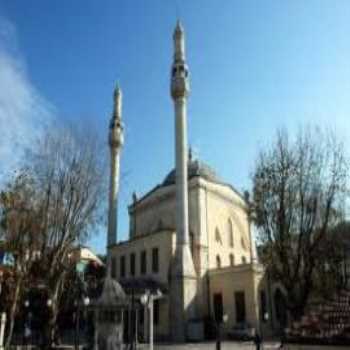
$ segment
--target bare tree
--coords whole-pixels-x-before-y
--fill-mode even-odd
[[[253,211],[261,242],[264,248],[264,260],[274,280],[281,282],[287,292],[287,306],[293,319],[297,319],[302,314],[313,287],[313,275],[316,265],[320,260],[318,256],[320,244],[324,241],[330,228],[335,226],[342,218],[347,183],[348,167],[342,144],[330,133],[323,133],[319,130],[308,129],[299,131],[295,141],[291,141],[286,131],[279,131],[275,142],[271,148],[260,152],[253,175]]]
[[[40,232],[42,277],[47,283],[48,297],[52,302],[49,315],[48,334],[51,343],[54,339],[55,325],[59,308],[60,296],[62,294],[66,279],[72,265],[69,260],[69,252],[73,246],[85,240],[99,222],[101,215],[102,200],[105,194],[104,157],[99,144],[91,134],[79,134],[65,130],[47,136],[34,158],[33,165],[33,172],[36,179],[37,185],[41,192],[41,203],[42,223]]]

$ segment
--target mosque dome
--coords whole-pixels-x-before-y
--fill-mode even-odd
[[[216,173],[210,166],[203,162],[198,160],[188,161],[188,180],[192,179],[194,177],[200,177],[205,178],[203,179],[213,182],[220,183],[222,182],[219,178]],[[162,184],[162,186],[166,186],[175,184],[176,174],[175,169],[172,169],[165,178]]]

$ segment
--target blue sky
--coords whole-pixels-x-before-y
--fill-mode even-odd
[[[2,161],[0,176],[18,164],[21,147],[29,147],[35,138],[42,134],[47,121],[55,119],[83,124],[90,120],[105,135],[112,108],[112,94],[116,81],[120,83],[124,96],[123,115],[126,131],[122,160],[123,177],[121,186],[119,236],[125,240],[128,230],[127,205],[134,189],[140,196],[161,181],[174,164],[173,108],[169,93],[169,75],[172,56],[172,32],[178,16],[185,26],[188,62],[191,75],[191,93],[188,112],[189,140],[197,156],[214,167],[221,177],[240,190],[250,187],[250,176],[258,149],[271,141],[278,127],[284,126],[293,132],[302,124],[315,124],[335,129],[346,141],[349,151],[350,143],[346,139],[350,133],[350,1],[329,1],[315,0],[265,1],[161,0],[77,1],[39,0],[28,2],[17,0],[0,0],[0,129],[6,131],[0,142],[0,154]],[[103,252],[106,241],[101,232],[90,241],[96,250]]]

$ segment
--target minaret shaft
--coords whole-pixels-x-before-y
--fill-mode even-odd
[[[117,87],[114,93],[114,102],[113,113],[110,124],[109,131],[110,162],[110,177],[109,200],[108,223],[108,230],[107,247],[117,243],[117,217],[120,170],[120,154],[124,142],[123,127],[121,120],[122,98],[121,90]]]
[[[108,246],[116,244],[117,240],[117,213],[118,203],[119,181],[120,157],[120,153],[115,148],[111,148],[110,171],[110,183],[109,202],[108,225]]]
[[[174,101],[175,119],[175,160],[176,182],[176,247],[171,266],[170,310],[172,321],[172,337],[174,341],[183,342],[189,337],[188,326],[189,321],[196,317],[196,301],[197,279],[189,243],[188,177],[188,168],[187,121],[187,99],[189,92],[188,68],[185,61],[185,49],[184,32],[180,23],[178,21],[174,33],[174,58],[171,73],[171,95]]]
[[[186,98],[179,98],[175,100],[175,125],[176,135],[175,139],[176,159],[176,213],[177,235],[177,245],[182,245],[189,244],[189,233],[188,226],[189,228],[188,211],[188,185],[187,152],[187,135],[186,104]]]

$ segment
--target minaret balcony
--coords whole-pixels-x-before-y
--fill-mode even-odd
[[[184,98],[188,96],[190,89],[188,80],[182,77],[176,77],[178,78],[173,78],[171,82],[171,95],[173,99],[180,98]]]
[[[123,146],[124,142],[124,136],[122,130],[119,128],[110,129],[109,140],[110,147],[115,148],[120,148]]]

